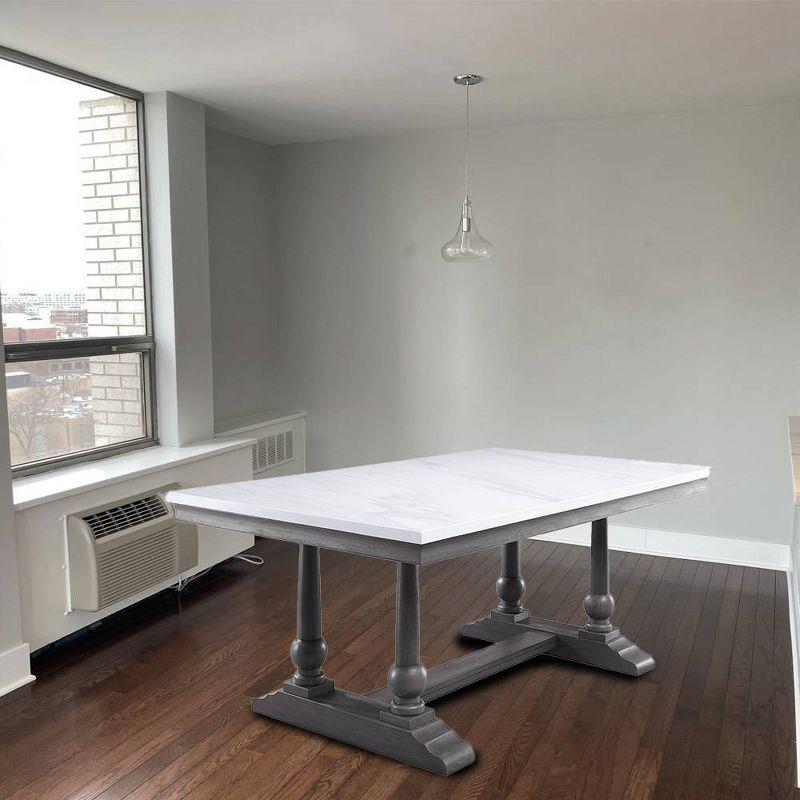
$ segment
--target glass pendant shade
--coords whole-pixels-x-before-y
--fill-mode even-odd
[[[469,89],[483,80],[482,76],[474,74],[462,74],[454,77],[454,83],[465,88],[465,155],[464,178],[464,197],[459,224],[455,236],[442,247],[441,252],[442,258],[449,262],[482,261],[490,259],[493,251],[493,245],[479,234],[473,218],[469,187],[470,125],[469,102]]]
[[[464,198],[459,226],[454,237],[442,247],[441,254],[444,260],[451,262],[488,260],[492,255],[493,245],[481,236],[476,228],[472,213],[472,205],[468,196]]]

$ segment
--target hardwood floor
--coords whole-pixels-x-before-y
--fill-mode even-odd
[[[615,619],[629,637],[656,656],[657,668],[638,680],[541,659],[434,704],[438,714],[475,746],[477,764],[450,778],[442,778],[252,715],[248,698],[276,687],[289,674],[288,647],[294,633],[296,547],[261,540],[255,550],[267,560],[261,569],[233,561],[198,582],[180,597],[169,591],[122,613],[77,640],[35,657],[36,682],[0,700],[0,797],[18,800],[179,800],[235,800],[320,798],[427,800],[438,798],[652,800],[758,800],[794,798],[794,708],[786,577],[780,572],[612,552]],[[394,570],[390,563],[327,552],[322,553],[324,626],[331,653],[325,670],[340,685],[361,693],[382,685],[393,656]],[[422,569],[423,660],[429,667],[473,649],[455,636],[460,624],[478,617],[493,604],[499,553],[489,551]],[[587,549],[532,541],[522,550],[528,605],[538,615],[578,623],[588,575]]]

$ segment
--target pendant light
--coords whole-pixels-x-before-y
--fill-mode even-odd
[[[473,74],[456,75],[453,80],[458,85],[465,87],[466,99],[465,152],[465,195],[462,205],[459,226],[454,237],[442,247],[441,254],[444,260],[451,262],[488,260],[492,256],[493,245],[485,239],[478,233],[472,214],[472,206],[469,194],[469,158],[470,138],[469,115],[469,89],[483,80],[482,76]]]

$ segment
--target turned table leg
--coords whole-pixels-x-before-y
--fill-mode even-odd
[[[610,579],[607,519],[592,521],[589,590],[584,599],[584,607],[588,617],[584,625],[576,626],[531,616],[521,603],[526,586],[520,574],[519,546],[516,541],[503,546],[501,575],[496,582],[496,589],[500,602],[490,615],[463,626],[461,636],[486,642],[495,643],[511,640],[522,641],[519,637],[521,632],[534,632],[553,635],[554,642],[546,648],[546,656],[635,676],[641,675],[655,667],[654,658],[629,640],[611,622],[615,606],[614,599],[610,592]]]
[[[365,696],[335,688],[332,680],[324,675],[322,668],[328,650],[321,629],[319,548],[300,544],[298,582],[297,637],[291,645],[290,654],[296,670],[292,678],[284,682],[281,688],[252,699],[251,708],[255,713],[311,731],[443,775],[449,775],[475,762],[475,751],[427,707],[422,696],[427,686],[427,673],[420,660],[419,566],[399,562],[397,569],[397,615],[395,663],[389,671],[389,686]]]
[[[607,519],[592,522],[591,532],[590,575],[589,593],[584,598],[583,605],[588,617],[584,627],[588,631],[599,633],[609,633],[614,629],[611,620],[615,606],[614,598],[610,593],[610,566],[608,554],[608,542]]]
[[[297,636],[291,644],[290,657],[296,669],[292,679],[294,686],[307,690],[309,694],[323,693],[332,689],[334,683],[323,674],[322,667],[327,655],[327,645],[321,633],[321,601],[320,558],[319,547],[300,544],[299,549],[297,596]]]
[[[501,573],[496,582],[496,593],[500,601],[492,614],[493,618],[515,622],[523,620],[529,617],[529,613],[521,603],[525,593],[526,585],[521,575],[519,542],[515,541],[502,546],[501,555]]]
[[[421,696],[427,686],[427,672],[420,659],[420,615],[419,592],[419,566],[411,564],[397,563],[396,597],[395,662],[388,672],[388,686],[392,693],[391,712],[402,717],[414,717],[426,711],[426,706]]]

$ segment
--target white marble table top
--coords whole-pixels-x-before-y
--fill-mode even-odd
[[[709,467],[495,448],[341,469],[171,491],[166,498],[177,505],[276,521],[295,523],[422,545],[483,530],[630,497],[708,478]]]

